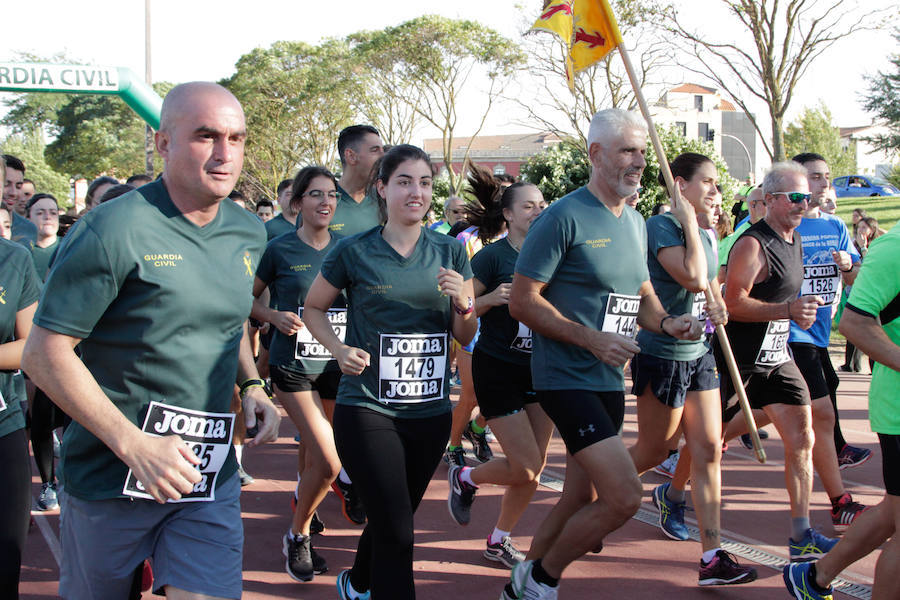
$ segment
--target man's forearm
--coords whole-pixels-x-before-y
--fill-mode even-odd
[[[900,371],[900,347],[893,343],[875,319],[858,313],[850,308],[845,308],[840,321],[839,330],[853,345],[876,362],[880,363],[896,371]]]
[[[140,429],[128,420],[108,398],[74,351],[74,339],[34,326],[26,344],[22,359],[22,366],[34,383],[42,390],[68,415],[96,436],[122,459],[127,452],[129,441],[141,433]]]
[[[514,300],[511,297],[510,308],[511,315],[534,331],[546,337],[569,344],[588,349],[588,336],[590,329],[567,318],[558,311],[552,304],[539,294],[530,293]]]

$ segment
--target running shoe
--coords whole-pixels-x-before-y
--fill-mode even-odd
[[[38,509],[44,511],[57,510],[59,506],[57,495],[57,486],[55,482],[47,482],[42,484],[40,493],[37,502]]]
[[[752,438],[749,433],[747,433],[740,436],[740,440],[742,445],[748,450],[753,450]],[[758,433],[761,441],[768,439],[769,436],[767,431],[763,429],[758,429]]]
[[[326,528],[325,524],[319,517],[317,512],[314,512],[310,525],[310,534],[320,534],[324,532]]]
[[[240,479],[240,483],[241,487],[245,487],[254,483],[255,479],[245,471],[243,467],[239,463],[238,468],[238,474]]]
[[[504,536],[501,541],[495,544],[490,544],[490,537],[488,538],[486,548],[483,555],[486,559],[504,564],[506,567],[511,568],[517,564],[525,560],[525,554],[523,553],[514,546],[509,536]]]
[[[366,524],[366,512],[361,500],[353,487],[352,483],[348,484],[343,482],[338,478],[333,482],[331,486],[333,490],[340,498],[342,511],[345,517],[354,524],[361,525]]]
[[[351,587],[349,578],[350,574],[350,570],[346,569],[339,574],[336,582],[339,600],[350,600],[351,597],[349,588]],[[358,600],[370,600],[370,591],[366,591],[365,593],[358,593]]]
[[[312,545],[310,536],[304,536],[300,539],[285,533],[283,540],[283,554],[286,558],[285,567],[287,573],[296,581],[305,582],[311,581],[316,574],[322,574],[328,570],[326,560],[316,553]]]
[[[823,593],[817,590],[815,584],[810,577],[810,569],[811,563],[796,563],[786,565],[783,569],[783,579],[788,592],[798,600],[833,600],[833,587],[829,586]]]
[[[753,567],[740,566],[733,555],[723,550],[719,549],[713,559],[705,565],[701,559],[699,571],[698,585],[702,586],[743,584],[751,582],[757,579],[757,572]]]
[[[486,431],[479,433],[473,431],[471,421],[466,427],[463,433],[463,437],[469,441],[473,447],[473,452],[477,460],[483,463],[487,462],[493,458],[493,453],[487,440]]]
[[[501,593],[499,600],[518,600],[518,597],[514,595],[512,588],[512,583],[507,583]]]
[[[813,529],[810,528],[806,530],[803,539],[796,541],[789,539],[789,548],[790,562],[806,562],[822,558],[827,552],[837,544],[838,540],[824,536]]]
[[[461,467],[466,465],[465,456],[465,450],[461,446],[451,449],[448,447],[443,456],[443,462],[450,466],[459,466]]]
[[[679,459],[680,454],[677,450],[672,453],[661,463],[653,468],[653,471],[658,474],[669,478],[673,478]]]
[[[845,444],[838,454],[838,463],[841,470],[861,465],[871,458],[871,450]]]
[[[558,596],[558,587],[552,587],[535,581],[532,574],[534,560],[527,560],[517,564],[512,568],[511,575],[511,582],[512,591],[516,594],[512,597],[521,600],[556,600]]]
[[[471,508],[477,488],[465,482],[461,481],[459,476],[463,467],[455,466],[451,466],[448,472],[449,491],[448,494],[448,509],[453,520],[460,525],[467,525],[470,520],[470,512]]]
[[[672,539],[680,541],[686,541],[691,537],[684,523],[685,502],[673,502],[666,498],[666,493],[670,486],[669,482],[658,486],[653,491],[652,499],[654,506],[659,510],[659,517],[658,524],[665,534]]]
[[[845,532],[858,515],[865,511],[867,507],[857,502],[853,501],[851,495],[845,492],[838,501],[837,505],[832,507],[831,516],[833,526],[836,532],[841,533]]]

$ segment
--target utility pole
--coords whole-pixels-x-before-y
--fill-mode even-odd
[[[152,87],[151,62],[151,10],[150,6],[151,0],[145,0],[145,82]],[[152,178],[154,175],[154,135],[152,129],[149,124],[145,126],[145,173]]]

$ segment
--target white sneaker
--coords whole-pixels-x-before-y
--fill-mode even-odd
[[[533,561],[528,560],[518,564],[512,568],[511,579],[512,586],[518,600],[556,600],[558,596],[558,587],[552,587],[535,581],[532,575]]]
[[[680,452],[676,451],[661,463],[653,468],[653,471],[658,474],[669,478],[673,478],[680,456]]]

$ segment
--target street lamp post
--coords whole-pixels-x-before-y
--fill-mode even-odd
[[[755,182],[755,174],[753,166],[753,161],[750,153],[748,149],[744,143],[737,137],[733,135],[719,132],[720,137],[726,137],[734,140],[742,147],[746,154],[748,159],[749,168],[749,172],[751,183]]]

